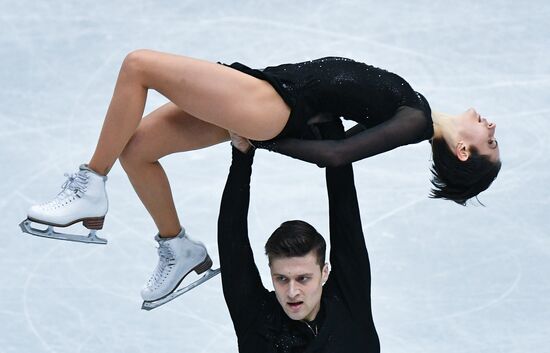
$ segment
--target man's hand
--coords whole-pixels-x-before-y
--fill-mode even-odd
[[[247,153],[249,151],[252,146],[247,138],[242,137],[231,131],[229,131],[231,140],[231,144],[236,148],[243,153]]]

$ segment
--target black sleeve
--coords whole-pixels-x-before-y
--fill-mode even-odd
[[[263,148],[305,161],[317,164],[322,167],[333,167],[342,166],[395,148],[404,145],[418,142],[425,137],[429,122],[422,111],[403,105],[392,118],[385,122],[366,130],[360,126],[356,126],[349,131],[346,138],[342,140],[325,139],[321,140],[306,140],[291,138],[255,143],[258,148]]]
[[[337,288],[352,311],[358,314],[359,318],[363,317],[368,321],[372,321],[371,304],[371,283],[370,264],[361,223],[353,175],[352,165],[348,165],[341,167],[327,168],[326,173],[327,187],[329,198],[330,232],[331,251],[330,255],[331,271],[330,279]]]
[[[352,165],[349,164],[341,167],[330,167],[326,169],[326,179],[329,202],[330,236],[331,250],[330,254],[331,272],[326,287],[335,287],[349,307],[351,312],[357,314],[357,321],[373,327],[371,307],[371,282],[370,265],[361,222],[359,208],[355,186]],[[337,139],[344,136],[343,130],[333,126],[327,126],[322,133],[323,137]]]
[[[218,223],[218,244],[220,260],[223,292],[235,329],[237,337],[241,337],[252,325],[260,307],[262,301],[268,291],[264,287],[254,260],[248,237],[247,221],[250,193],[250,182],[254,150],[247,154],[242,153],[233,147],[232,152],[232,162],[222,198]]]
[[[366,127],[360,124],[356,124],[355,126],[346,131],[345,136],[346,138],[349,137],[353,136],[367,129],[366,128]]]

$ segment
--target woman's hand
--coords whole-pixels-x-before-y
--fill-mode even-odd
[[[247,153],[250,149],[252,146],[247,138],[242,137],[231,131],[229,131],[230,136],[231,140],[231,144],[241,152],[243,153]]]

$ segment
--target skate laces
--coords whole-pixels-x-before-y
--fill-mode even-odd
[[[80,198],[87,189],[88,179],[88,173],[84,171],[80,171],[72,174],[66,173],[64,175],[67,179],[62,186],[62,192],[68,189],[68,190],[74,192]]]
[[[86,192],[88,183],[88,174],[84,171],[79,171],[79,172],[70,174],[65,172],[64,175],[67,178],[61,187],[62,189],[58,194],[55,199],[49,202],[44,203],[43,206],[51,207],[55,207],[63,205],[66,200],[71,197],[82,197],[85,192]]]
[[[170,246],[165,242],[160,242],[158,247],[159,261],[155,270],[148,282],[146,287],[156,287],[163,283],[163,282],[176,264],[176,260],[173,252]]]

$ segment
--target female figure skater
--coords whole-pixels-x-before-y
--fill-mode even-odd
[[[431,112],[428,102],[397,74],[345,58],[330,57],[296,64],[288,64],[255,70],[238,63],[227,66],[186,57],[146,50],[137,50],[127,56],[122,65],[95,152],[88,164],[81,165],[78,172],[70,176],[55,200],[29,208],[27,220],[22,223],[23,230],[32,234],[69,240],[96,242],[105,241],[95,236],[95,230],[101,229],[108,208],[105,188],[106,176],[118,158],[138,195],[158,227],[159,263],[141,293],[144,301],[154,301],[169,295],[190,271],[201,273],[210,268],[212,264],[204,246],[189,239],[179,221],[166,175],[159,162],[160,158],[172,153],[203,148],[229,140],[229,131],[250,140],[256,145],[323,166],[335,166],[349,163],[408,144],[431,139],[433,155],[433,184],[432,197],[452,200],[461,204],[488,188],[500,170],[499,149],[494,135],[496,126],[471,109],[457,116]],[[317,140],[315,124],[342,117],[356,121],[358,125],[350,130],[344,140]],[[148,89],[154,89],[171,101],[142,119]],[[81,221],[91,232],[89,238],[53,232],[52,226],[64,227]],[[31,221],[48,225],[48,231],[41,231],[31,227]]]

